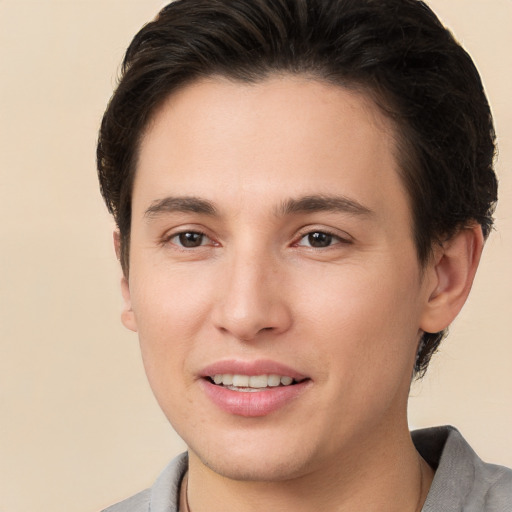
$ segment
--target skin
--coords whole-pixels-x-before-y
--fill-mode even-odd
[[[278,76],[252,86],[216,77],[193,84],[172,95],[156,114],[142,140],[134,185],[129,280],[123,279],[124,325],[138,332],[147,376],[161,408],[190,449],[188,496],[193,512],[263,510],[347,510],[412,511],[420,509],[434,474],[412,446],[406,419],[407,399],[417,346],[423,330],[435,332],[447,327],[462,306],[470,288],[483,243],[479,226],[466,229],[434,251],[434,259],[423,269],[419,265],[413,241],[410,205],[396,166],[394,127],[364,95],[303,77]],[[273,413],[258,417],[244,417],[221,410],[203,391],[201,369],[226,358],[241,361],[270,360],[287,365],[310,379],[300,395]],[[312,195],[324,202],[321,209],[282,208]],[[182,247],[186,232],[199,243],[196,247]],[[335,199],[336,209],[324,207],[326,198]],[[216,212],[199,209],[197,197]],[[325,242],[320,248],[311,233]]]

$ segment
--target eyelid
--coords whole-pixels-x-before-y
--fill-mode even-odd
[[[337,238],[341,244],[350,244],[354,242],[354,239],[348,233],[331,228],[328,228],[324,226],[307,226],[300,229],[295,237],[292,245],[297,246],[302,239],[307,236],[314,233],[323,233],[333,237]],[[317,250],[322,250],[329,249],[337,244],[332,245],[324,248],[311,248]]]
[[[163,246],[170,244],[179,250],[188,251],[195,250],[209,246],[219,246],[220,244],[216,241],[212,235],[208,233],[205,229],[199,226],[190,225],[186,225],[173,228],[165,232],[159,239],[159,244]],[[203,244],[196,247],[185,247],[179,244],[171,242],[173,239],[180,235],[187,233],[196,233],[209,239],[211,243]]]

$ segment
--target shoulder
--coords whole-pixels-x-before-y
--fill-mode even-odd
[[[103,510],[102,512],[148,512],[150,503],[151,493],[151,489],[147,489],[121,502],[111,506]]]
[[[485,509],[491,512],[512,511],[512,470],[504,467],[491,464],[484,464],[483,477],[485,480],[485,485],[486,493],[484,501]]]
[[[501,466],[486,463],[479,458],[457,429],[450,427],[437,427],[414,432],[412,436],[417,449],[422,456],[436,471],[433,483],[423,510],[425,512],[461,510],[472,512],[512,512],[512,470]]]
[[[179,492],[182,479],[188,468],[188,457],[185,452],[171,461],[159,476],[151,488],[143,491],[121,502],[104,509],[103,512],[177,512],[178,508]]]

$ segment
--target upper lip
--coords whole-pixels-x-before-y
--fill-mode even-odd
[[[294,380],[299,381],[306,379],[307,376],[288,366],[278,362],[270,360],[257,360],[253,361],[235,360],[224,360],[218,361],[207,366],[200,371],[200,376],[204,378],[221,374],[244,375],[254,376],[261,375],[276,375],[292,377]]]

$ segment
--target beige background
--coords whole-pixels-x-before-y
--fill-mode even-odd
[[[113,86],[122,53],[135,31],[163,5],[157,0],[42,0],[38,1],[0,0],[0,461],[0,512],[83,512],[97,510],[149,485],[168,460],[183,448],[161,414],[146,383],[139,357],[136,337],[120,326],[119,273],[111,245],[112,225],[99,196],[95,173],[94,151],[98,122]],[[512,0],[434,0],[431,4],[473,55],[482,74],[495,115],[500,147],[501,204],[497,213],[497,229],[488,244],[472,296],[424,382],[413,387],[409,420],[414,427],[449,423],[457,425],[484,458],[512,466],[512,322],[512,61]]]

